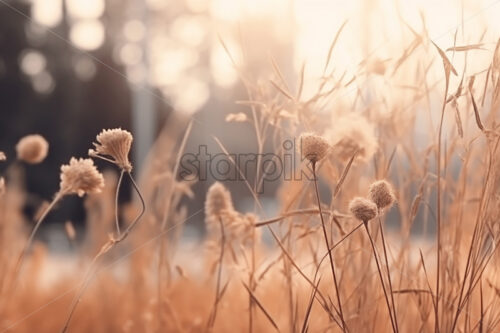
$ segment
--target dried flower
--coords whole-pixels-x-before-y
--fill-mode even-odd
[[[356,219],[367,222],[374,218],[377,214],[377,206],[372,201],[365,198],[359,197],[354,197],[349,204],[349,209]]]
[[[4,161],[6,160],[6,156],[4,152],[0,151],[0,161]]]
[[[133,139],[133,135],[129,132],[120,128],[104,130],[96,136],[97,143],[93,143],[95,147],[95,150],[91,149],[88,151],[90,156],[104,159],[116,164],[116,165],[128,173],[133,169],[128,157]],[[108,159],[110,156],[112,160]]]
[[[300,148],[302,157],[307,159],[312,162],[317,162],[325,157],[330,147],[326,139],[321,136],[311,133],[302,133],[299,139],[300,143]]]
[[[207,219],[207,221],[217,219],[226,214],[234,211],[230,192],[227,190],[223,184],[219,182],[215,182],[215,183],[211,185],[207,193],[205,204],[205,212]]]
[[[61,174],[60,191],[64,194],[76,193],[80,197],[87,193],[99,193],[104,186],[104,180],[102,174],[97,169],[91,159],[82,159],[84,158],[77,159],[72,157],[69,164],[61,166]]]
[[[395,197],[392,185],[384,180],[380,180],[371,184],[369,188],[369,197],[376,205],[379,209],[383,209],[392,205],[395,201]]]
[[[332,151],[335,156],[344,161],[348,161],[357,151],[356,161],[361,161],[365,162],[369,161],[376,152],[378,148],[378,144],[374,132],[373,126],[362,116],[356,113],[350,113],[350,114],[334,119],[334,126],[329,130],[327,135],[329,138],[332,145]]]
[[[24,137],[18,142],[16,146],[17,158],[21,160],[31,164],[35,164],[39,163],[43,161],[47,155],[49,146],[48,142],[40,135],[35,134],[33,135],[29,135]]]

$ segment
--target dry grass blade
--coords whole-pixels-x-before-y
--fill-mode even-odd
[[[312,209],[306,209],[294,210],[283,213],[283,215],[270,219],[264,221],[260,221],[255,223],[255,227],[259,227],[271,224],[277,222],[281,221],[289,217],[300,215],[304,215],[317,214],[319,213],[319,209],[315,208],[310,208]],[[348,217],[348,215],[341,214],[336,212],[337,211],[332,212],[327,210],[322,210],[322,214],[329,215],[335,217]]]
[[[356,151],[352,156],[348,162],[342,173],[342,174],[336,186],[333,197],[336,197],[340,191],[343,184],[346,178],[352,164],[354,160],[358,153],[358,151]]]
[[[280,92],[286,97],[291,100],[293,101],[294,99],[294,97],[289,93],[281,87],[275,82],[273,80],[269,80],[272,85]]]
[[[446,55],[439,46],[432,41],[430,42],[434,45],[442,59],[446,74],[447,73],[451,72],[450,71],[455,75],[457,76],[458,75],[456,70]],[[449,76],[449,74],[446,75]]]
[[[484,127],[481,121],[478,108],[475,100],[470,86],[469,87],[469,91],[473,107],[475,118],[476,123],[479,129],[484,132]]]
[[[455,109],[455,119],[457,127],[458,135],[459,133],[460,138],[463,138],[464,136],[462,121],[461,119],[460,112],[457,105],[455,103],[454,111]]]
[[[301,333],[304,333],[308,331],[308,324],[312,308],[313,303],[318,289],[319,283],[320,285],[321,278],[319,278],[317,283],[315,287],[313,289],[312,294],[309,300],[308,306],[307,307],[303,325],[302,328]]]
[[[481,106],[484,107],[485,99],[488,85],[489,79],[490,74],[492,66],[490,65],[488,68],[485,78],[485,82],[483,92],[481,103]]]
[[[395,66],[394,64],[393,70],[391,75],[394,76],[403,63],[409,58],[421,43],[421,39],[420,37],[416,37],[410,45],[404,52],[402,56],[397,60]]]
[[[261,310],[265,316],[276,330],[276,331],[280,332],[278,325],[276,323],[272,317],[259,300],[246,284],[242,280],[242,283],[245,288],[249,294],[252,299],[255,303]]]
[[[392,163],[396,154],[396,153],[398,146],[396,145],[393,149],[392,151],[386,167],[384,177],[386,177],[389,173]]]
[[[393,294],[402,294],[417,293],[415,294],[424,293],[431,294],[429,290],[421,289],[401,289],[399,290],[395,290],[394,289]]]
[[[432,301],[434,308],[437,308],[436,297],[432,292],[432,290],[430,284],[426,267],[422,251],[419,248],[420,261],[425,275],[426,281],[428,287],[428,291],[431,295]]]
[[[285,88],[286,93],[291,96],[290,89],[279,67],[277,63],[275,58],[272,55],[271,58],[271,63],[273,67],[275,73],[278,77],[280,79],[281,83]]]
[[[300,97],[301,99],[304,84],[304,80],[306,63],[304,62],[301,67],[301,69],[299,78],[299,82],[297,94],[296,100],[300,100]]]
[[[222,150],[224,153],[235,167],[244,181],[246,185],[253,197],[256,203],[263,212],[264,210],[260,201],[256,193],[252,187],[249,183],[244,174],[231,155],[224,146],[221,142],[216,136],[212,136],[212,137],[216,142]]]
[[[267,230],[269,230],[274,240],[275,240],[282,251],[283,255],[289,260],[291,264],[299,273],[312,288],[316,287],[313,282],[300,268],[284,246],[281,241],[269,225]],[[318,294],[321,299],[320,303],[325,311],[329,316],[331,320],[335,322],[339,328],[343,328],[342,324],[337,320],[331,310],[332,307],[338,315],[339,311],[333,304],[330,309],[327,304],[326,299],[318,289]],[[328,254],[325,254],[324,258],[328,257]]]
[[[234,67],[237,68],[237,66],[236,61],[235,61],[226,44],[220,35],[219,33],[217,36],[217,37],[219,41],[224,49],[226,53],[230,59]]]
[[[330,63],[333,50],[336,44],[341,33],[348,21],[346,20],[345,20],[340,27],[337,32],[330,46],[327,56],[325,64],[323,71],[323,74],[324,76]]]
[[[163,219],[161,225],[161,229],[164,230],[167,225],[168,219],[168,215],[170,207],[171,201],[171,195],[173,194],[176,182],[175,177],[177,176],[183,154],[190,134],[192,129],[193,121],[192,119],[188,124],[186,130],[179,148],[172,174],[174,178],[169,187],[168,192],[169,196],[167,200],[163,214]]]
[[[485,45],[482,43],[478,43],[480,44],[473,44],[461,46],[456,46],[446,49],[446,52],[452,51],[457,52],[462,52],[472,50],[487,50],[481,46]]]

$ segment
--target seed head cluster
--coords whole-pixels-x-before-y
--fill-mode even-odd
[[[369,188],[369,198],[376,204],[379,209],[389,208],[395,201],[395,197],[393,189],[391,184],[384,180],[380,180],[371,184]]]
[[[114,163],[124,171],[129,172],[132,170],[132,165],[129,160],[128,156],[130,151],[133,138],[132,134],[129,132],[120,128],[110,129],[104,130],[96,136],[97,143],[93,143],[96,149],[89,149],[89,156],[101,158],[105,159]],[[110,161],[108,157],[113,158]]]
[[[330,147],[329,143],[324,137],[311,133],[304,133],[299,136],[300,146],[300,152],[303,158],[307,159],[312,162],[317,162],[324,158],[327,154]]]
[[[235,210],[229,190],[221,182],[216,182],[208,189],[205,205],[206,225],[208,231],[212,238],[219,238],[221,229],[221,221],[223,226],[226,237],[230,243],[247,244],[251,241],[253,241],[260,237],[260,232],[255,233],[254,225],[256,220],[255,214],[243,214]],[[216,246],[218,246],[216,241]]]
[[[360,197],[356,197],[350,201],[349,208],[350,212],[354,215],[355,218],[366,223],[376,217],[377,213],[377,206],[371,200],[364,198]]]
[[[205,213],[208,220],[213,220],[221,218],[225,214],[234,210],[230,193],[223,184],[219,182],[215,182],[213,185],[211,185],[207,193],[205,204]]]
[[[82,159],[84,158],[77,159],[73,157],[67,165],[61,165],[60,184],[60,191],[64,194],[70,194],[75,193],[81,197],[87,193],[100,193],[104,185],[104,179],[101,173],[97,169],[91,159]]]
[[[372,183],[369,188],[368,198],[358,197],[352,199],[349,205],[349,209],[356,219],[367,222],[377,216],[380,211],[386,208],[390,208],[396,199],[395,197],[393,188],[391,184],[385,180],[379,180]]]

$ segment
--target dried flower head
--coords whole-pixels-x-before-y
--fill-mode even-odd
[[[96,136],[97,143],[93,143],[95,147],[95,150],[91,149],[89,151],[89,156],[102,158],[116,164],[119,167],[125,171],[129,172],[133,169],[128,157],[133,139],[133,135],[129,132],[120,128],[104,130]],[[112,157],[111,161],[108,157]]]
[[[303,158],[305,158],[312,162],[316,162],[324,158],[328,152],[330,146],[327,140],[321,136],[311,133],[304,133],[299,136],[301,154]]]
[[[364,222],[367,222],[373,219],[377,214],[377,206],[370,200],[365,198],[359,197],[354,197],[349,204],[349,209],[356,219],[360,220]]]
[[[43,161],[47,155],[49,146],[48,142],[40,135],[35,134],[33,135],[29,135],[24,137],[18,142],[16,146],[17,158],[21,160],[31,164],[35,164],[39,163]]]
[[[208,221],[209,220],[217,219],[226,214],[234,211],[230,192],[227,190],[223,184],[219,182],[215,182],[215,183],[211,185],[207,193],[205,204],[205,213]]]
[[[329,138],[332,145],[332,151],[335,156],[344,161],[348,161],[357,151],[356,161],[361,161],[365,162],[369,161],[376,152],[378,148],[378,144],[374,132],[374,127],[362,116],[356,113],[348,113],[350,114],[335,118],[333,122],[333,127],[329,130],[327,135]]]
[[[369,188],[369,197],[376,205],[379,209],[383,209],[391,206],[395,202],[395,198],[394,191],[392,185],[388,182],[384,180],[380,180],[371,184]]]
[[[4,161],[6,160],[6,156],[4,152],[0,151],[0,161]]]
[[[64,194],[77,193],[80,197],[87,193],[100,193],[104,185],[104,179],[101,173],[97,169],[91,159],[82,159],[84,158],[77,159],[72,157],[69,164],[61,166],[61,174],[60,191]]]

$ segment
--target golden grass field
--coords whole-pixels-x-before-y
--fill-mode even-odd
[[[31,238],[37,221],[26,221],[21,210],[28,195],[23,185],[23,163],[42,163],[47,151],[43,138],[33,138],[17,145],[18,156],[7,156],[8,167],[2,178],[0,197],[0,332],[426,332],[500,332],[500,310],[499,245],[500,239],[500,42],[484,41],[481,36],[467,44],[437,45],[424,30],[410,33],[411,38],[389,59],[370,58],[359,64],[356,77],[344,76],[342,69],[333,69],[336,38],[325,62],[324,75],[314,82],[317,90],[308,96],[303,94],[305,68],[293,84],[285,79],[275,61],[266,80],[254,80],[250,72],[238,71],[249,97],[237,103],[248,106],[245,115],[227,112],[227,126],[247,127],[255,131],[256,153],[271,145],[276,156],[283,156],[282,141],[291,137],[302,143],[303,162],[297,165],[294,173],[306,172],[308,179],[281,181],[275,198],[280,204],[278,216],[264,216],[262,208],[264,197],[256,190],[266,170],[256,169],[255,182],[246,182],[247,192],[255,201],[255,212],[238,212],[225,182],[215,183],[204,195],[192,197],[191,183],[177,177],[180,156],[197,125],[195,120],[182,123],[184,135],[172,137],[172,125],[165,127],[152,148],[144,171],[137,175],[127,156],[133,143],[131,134],[123,130],[103,131],[84,160],[74,160],[61,169],[60,190],[40,210],[38,223],[44,223],[44,214],[65,204],[66,196],[81,195],[87,211],[87,227],[77,243],[71,223],[65,228],[77,254],[66,259],[63,275],[43,243]],[[205,212],[195,212],[197,218],[205,215],[207,233],[202,241],[186,245],[181,239],[183,225],[193,218],[181,202],[183,198],[205,202]],[[117,205],[114,200],[121,186],[131,186],[135,178],[134,202]],[[371,77],[370,98],[376,102],[367,103],[358,78]],[[115,171],[101,174],[90,160],[104,158]],[[48,269],[52,277],[50,284],[42,280]],[[387,214],[397,223],[386,227]],[[347,90],[354,93],[354,99],[344,98]],[[224,141],[216,142],[225,151]]]

